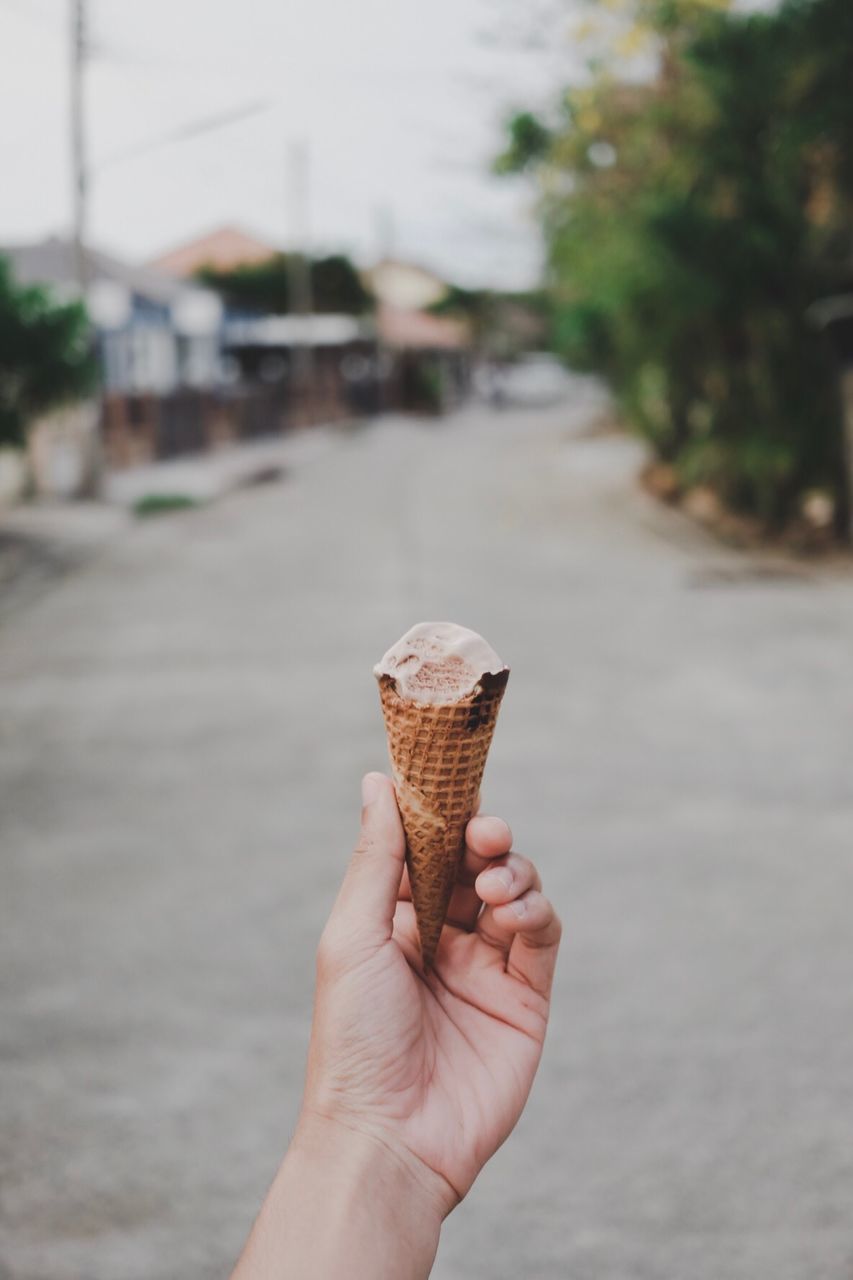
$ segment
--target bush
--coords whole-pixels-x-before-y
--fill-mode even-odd
[[[78,304],[57,305],[43,288],[16,286],[8,263],[0,257],[0,443],[22,444],[30,419],[60,403],[86,395],[95,384],[95,369],[84,308]]]
[[[291,311],[290,286],[290,262],[287,255],[279,253],[263,262],[243,265],[225,271],[212,267],[202,267],[197,275],[201,282],[221,293],[229,305],[263,313],[286,314]],[[352,262],[345,255],[332,255],[309,261],[309,268],[313,309],[320,313],[335,313],[362,314],[372,309],[373,301]]]

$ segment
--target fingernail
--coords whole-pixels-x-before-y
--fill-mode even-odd
[[[488,871],[487,878],[494,883],[500,883],[504,890],[508,891],[512,888],[513,880],[512,872],[505,868],[495,868]]]
[[[517,917],[522,917],[526,914],[527,908],[527,904],[524,897],[522,897],[514,900],[509,904]]]
[[[376,774],[369,774],[365,775],[362,781],[362,803],[364,807],[370,806],[378,797],[380,789],[380,783]]]

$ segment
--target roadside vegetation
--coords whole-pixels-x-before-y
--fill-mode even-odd
[[[291,311],[292,264],[288,255],[279,252],[263,262],[243,265],[226,271],[206,266],[197,273],[199,281],[220,293],[230,306],[266,314],[285,314]],[[374,301],[353,264],[346,256],[337,254],[310,260],[307,265],[310,281],[313,309],[320,313],[362,314],[373,309]]]
[[[498,172],[531,175],[547,245],[553,345],[574,367],[601,373],[613,389],[623,416],[649,441],[680,493],[698,486],[772,530],[797,521],[817,493],[839,534],[847,528],[849,499],[844,467],[837,373],[827,339],[810,321],[810,307],[825,296],[853,292],[853,4],[848,0],[787,0],[774,12],[747,15],[718,0],[614,0],[605,7],[613,43],[599,42],[587,84],[566,90],[547,117],[521,110],[510,121]]]
[[[91,348],[86,314],[83,305],[58,303],[44,288],[20,286],[13,279],[8,263],[0,257],[0,445],[23,445],[28,426],[36,416],[65,402],[83,397],[93,389],[96,381],[96,368]]]
[[[200,505],[199,500],[186,494],[174,493],[154,493],[144,495],[136,500],[133,506],[133,512],[139,518],[145,518],[181,512],[194,509]]]

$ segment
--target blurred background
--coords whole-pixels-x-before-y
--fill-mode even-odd
[[[514,669],[485,779],[484,807],[507,816],[520,849],[535,858],[567,928],[542,1072],[521,1125],[444,1230],[436,1278],[849,1280],[853,1273],[853,937],[852,933],[853,581],[853,7],[848,0],[467,0],[206,4],[199,0],[0,0],[0,1075],[0,1277],[16,1280],[146,1280],[227,1275],[292,1129],[301,1091],[316,943],[357,830],[359,777],[387,758],[371,665],[416,620],[446,617],[480,630]]]

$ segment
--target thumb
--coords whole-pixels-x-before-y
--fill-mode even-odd
[[[361,833],[335,904],[334,915],[339,926],[346,921],[350,935],[358,933],[361,937],[372,936],[378,943],[390,938],[404,865],[405,838],[392,781],[381,773],[368,773],[362,781],[362,796]]]

